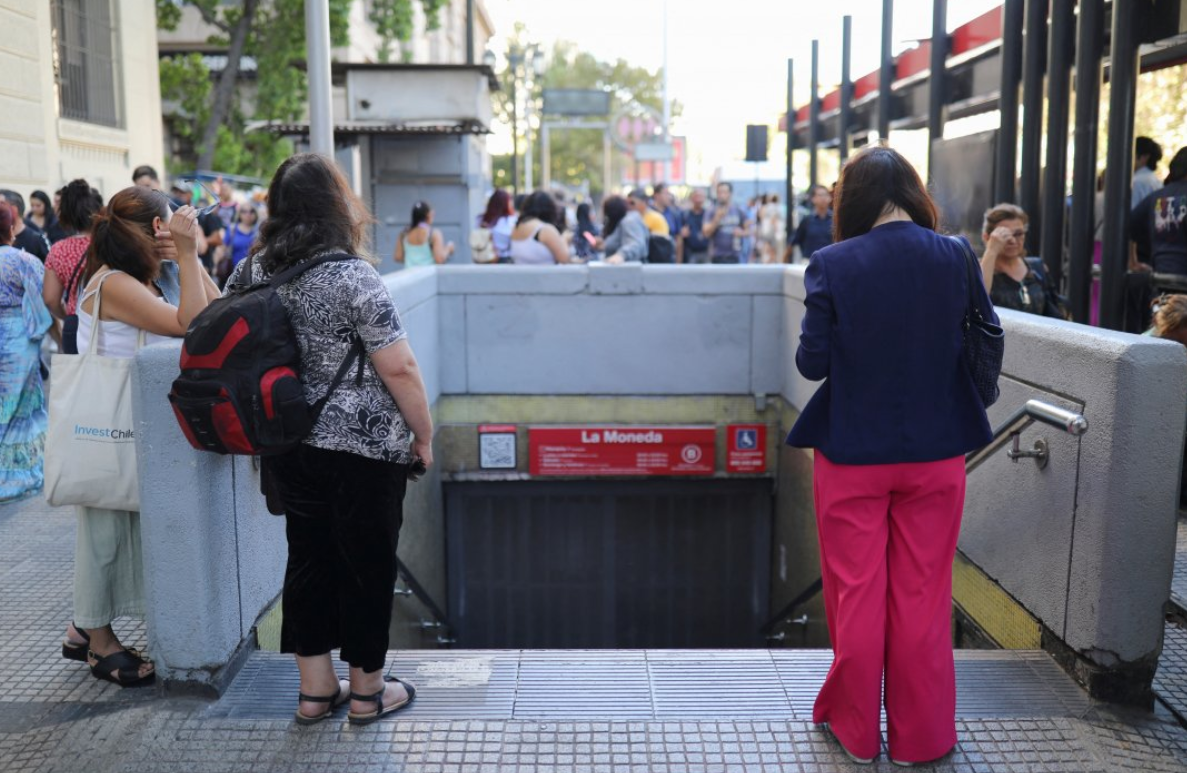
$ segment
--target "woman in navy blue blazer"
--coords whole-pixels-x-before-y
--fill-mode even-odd
[[[965,495],[964,454],[990,442],[992,430],[962,356],[962,325],[970,293],[970,267],[963,243],[936,233],[937,211],[915,169],[896,151],[875,145],[857,153],[843,169],[837,188],[834,221],[835,244],[814,252],[805,274],[806,312],[795,363],[805,378],[824,381],[790,432],[788,445],[815,449],[814,490],[827,620],[834,651],[834,662],[814,706],[814,721],[828,727],[852,759],[870,763],[880,753],[879,709],[885,697],[890,760],[902,765],[941,758],[955,746],[955,679],[950,633],[951,571]],[[982,283],[971,288],[985,319],[997,321]]]

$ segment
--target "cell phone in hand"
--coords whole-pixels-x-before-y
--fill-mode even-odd
[[[588,243],[592,246],[596,246],[596,238],[589,232],[587,231],[582,233],[583,236]]]
[[[417,457],[410,466],[408,474],[408,479],[414,482],[427,473],[427,467],[423,459]]]

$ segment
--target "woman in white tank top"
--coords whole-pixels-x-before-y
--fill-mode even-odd
[[[570,262],[568,250],[563,238],[554,224],[556,220],[556,207],[553,197],[545,191],[537,191],[530,196],[525,203],[517,224],[512,233],[510,254],[513,263],[520,265],[550,265]]]
[[[86,270],[89,276],[77,307],[79,350],[86,350],[93,332],[98,335],[97,353],[113,357],[134,357],[140,338],[145,344],[183,336],[191,321],[220,293],[198,259],[196,244],[201,233],[193,207],[183,207],[171,216],[168,199],[160,192],[133,186],[117,193],[95,219]],[[79,506],[77,516],[74,592],[74,618],[62,646],[63,657],[88,663],[95,678],[126,686],[142,684],[153,679],[153,664],[136,651],[125,648],[110,627],[114,617],[143,614],[143,584],[138,513]],[[155,284],[163,260],[177,261],[180,271],[180,301],[176,307],[166,302]],[[93,319],[97,305],[99,320]]]

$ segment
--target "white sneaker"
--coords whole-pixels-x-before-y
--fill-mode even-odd
[[[917,765],[917,763],[908,761],[901,761],[891,758],[890,760],[892,764],[901,767],[913,767]]]

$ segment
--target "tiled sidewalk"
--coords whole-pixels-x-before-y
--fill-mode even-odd
[[[313,728],[296,727],[289,719],[294,703],[295,670],[288,658],[260,653],[253,657],[228,695],[218,702],[163,697],[154,690],[126,690],[92,679],[83,666],[58,658],[59,641],[70,612],[73,515],[32,500],[0,508],[0,772],[239,773],[243,771],[324,771],[468,773],[482,771],[681,773],[720,771],[855,771],[832,740],[809,723],[810,698],[827,665],[827,653],[785,650],[732,652],[402,652],[390,659],[392,670],[420,685],[420,697],[410,710],[368,728],[352,728],[339,715]],[[1187,732],[1168,715],[1110,711],[1094,706],[1040,653],[960,653],[959,747],[952,756],[924,770],[993,772],[1074,771],[1081,773],[1187,771]],[[133,626],[120,630],[130,644],[142,644],[143,631]],[[883,757],[871,770],[896,770]]]

